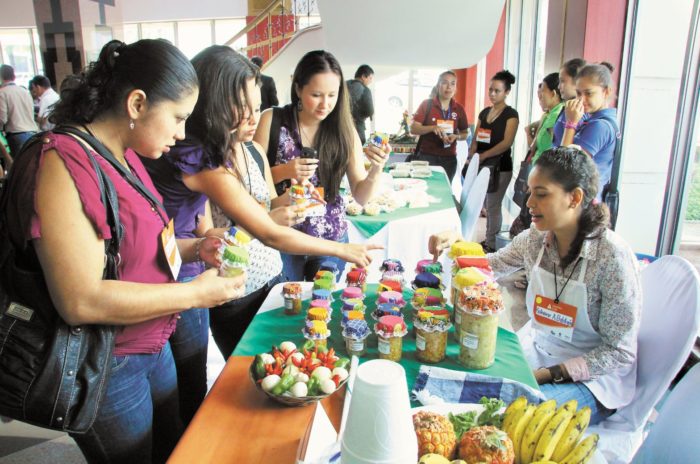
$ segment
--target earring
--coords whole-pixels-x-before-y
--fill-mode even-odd
[[[130,119],[129,125],[129,129],[132,130],[134,129],[135,125],[134,121],[132,120],[134,119]]]
[[[302,111],[303,107],[302,109],[302,104],[301,100],[298,100],[297,105],[297,109],[298,111]]]

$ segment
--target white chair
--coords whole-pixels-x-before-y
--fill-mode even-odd
[[[638,338],[637,361],[637,382],[635,394],[630,404],[620,409],[613,415],[589,430],[600,434],[599,448],[611,464],[621,462],[628,463],[641,443],[644,427],[655,406],[685,362],[695,341],[700,325],[700,277],[694,266],[681,257],[671,255],[662,257],[650,264],[642,271],[641,280],[643,297],[641,321]]]
[[[698,393],[700,389],[700,365],[695,365],[681,380],[672,391],[664,403],[658,417],[632,462],[634,464],[645,464],[686,463],[697,462],[700,458],[700,440],[698,440],[698,431],[697,420],[700,415],[700,397]]]
[[[476,178],[478,173],[479,161],[479,155],[475,154],[470,161],[462,184],[462,188],[460,196],[460,206],[464,207],[467,195],[473,184]]]
[[[462,204],[462,209],[460,213],[460,218],[463,238],[468,241],[472,241],[476,226],[487,192],[490,174],[489,169],[483,169],[477,176],[467,195],[465,200]]]
[[[463,185],[461,174],[461,170],[465,163],[468,156],[469,147],[466,142],[467,141],[457,141],[457,170],[453,178],[451,187],[452,187],[453,196],[456,198],[460,195]]]

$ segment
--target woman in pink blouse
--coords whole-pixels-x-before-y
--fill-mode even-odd
[[[638,265],[635,255],[621,237],[608,228],[609,214],[607,207],[596,201],[598,186],[598,173],[594,162],[581,150],[571,147],[562,147],[542,153],[527,181],[531,195],[527,203],[534,225],[514,238],[511,244],[487,257],[496,276],[500,277],[524,268],[529,279],[525,305],[531,320],[518,334],[537,381],[546,397],[556,399],[558,404],[575,398],[580,406],[589,406],[592,410],[591,422],[596,424],[631,401],[635,391],[637,338],[641,305],[641,292]],[[430,237],[429,250],[436,256],[459,237],[455,233],[447,232]]]
[[[108,387],[93,427],[86,433],[72,436],[90,463],[119,462],[140,463],[165,462],[182,432],[178,411],[176,374],[168,339],[176,326],[179,312],[195,307],[214,306],[242,295],[245,278],[221,278],[213,268],[187,284],[176,283],[162,255],[161,233],[169,221],[154,186],[136,153],[155,159],[184,137],[184,124],[198,97],[198,79],[186,56],[165,40],[144,40],[128,45],[115,40],[104,46],[97,62],[90,65],[75,88],[63,94],[51,117],[56,124],[70,125],[96,138],[120,162],[116,169],[81,138],[49,133],[44,138],[37,172],[14,173],[36,187],[25,192],[20,202],[34,207],[8,213],[8,220],[30,225],[23,234],[35,249],[56,309],[67,324],[108,324],[118,326]],[[125,231],[120,249],[119,280],[102,280],[106,239],[112,238],[95,171],[81,145],[93,150],[92,154],[114,185],[119,200],[119,217]],[[219,238],[177,240],[177,245],[184,262],[200,259],[216,265],[215,252]],[[150,190],[156,201],[140,189]]]

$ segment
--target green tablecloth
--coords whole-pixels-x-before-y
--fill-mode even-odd
[[[367,237],[371,237],[379,231],[389,222],[430,212],[447,209],[455,207],[451,187],[444,173],[440,171],[438,172],[433,172],[431,177],[423,179],[427,182],[429,195],[439,199],[439,203],[431,203],[427,208],[409,208],[407,207],[399,208],[390,213],[382,213],[376,216],[369,216],[365,215],[355,216],[347,216],[347,218],[361,233]]]
[[[233,354],[235,356],[250,356],[269,351],[273,345],[278,345],[283,341],[288,340],[300,345],[306,342],[301,331],[304,326],[305,314],[309,302],[305,301],[300,315],[285,315],[282,307],[256,315]],[[490,368],[473,372],[512,379],[537,388],[537,384],[525,357],[516,335],[508,330],[499,328],[495,363]],[[415,359],[415,339],[412,335],[412,322],[406,320],[410,332],[403,338],[403,355],[400,364],[405,368],[409,389],[412,389],[421,363]],[[328,326],[332,333],[328,343],[342,356],[346,356],[345,345],[340,328],[342,302],[339,291],[334,293],[333,317]],[[451,332],[448,339],[447,358],[437,366],[457,370],[466,370],[463,366],[457,362],[459,348]],[[375,308],[377,284],[368,285],[365,301],[367,305],[366,319],[372,329],[374,321],[370,314]],[[368,352],[361,360],[377,359],[377,337],[373,332],[368,339]],[[413,291],[404,290],[404,297],[408,303]],[[410,311],[410,302],[404,310],[404,314],[408,315]]]

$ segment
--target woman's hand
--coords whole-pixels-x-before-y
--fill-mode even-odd
[[[580,98],[576,98],[566,102],[565,111],[566,121],[572,123],[578,123],[582,118],[585,112],[583,106],[583,104]]]
[[[391,146],[387,144],[384,149],[379,148],[371,144],[363,149],[365,155],[370,162],[370,171],[378,172],[382,171],[391,151]]]
[[[278,224],[284,226],[293,226],[305,221],[305,214],[296,206],[283,206],[274,209],[269,212],[270,217]]]
[[[295,179],[302,182],[312,177],[318,166],[318,160],[311,158],[296,158],[285,164],[288,173],[287,178],[291,179]]]
[[[217,269],[209,269],[190,282],[184,285],[193,285],[197,287],[203,307],[214,307],[243,296],[245,291],[245,284],[247,277],[245,272],[239,276],[233,277],[219,277]]]
[[[384,248],[383,246],[374,244],[341,244],[341,250],[337,256],[342,259],[349,262],[365,268],[369,266],[372,261],[372,259],[369,252],[373,250],[379,250]]]
[[[436,125],[434,125],[432,131],[433,133],[442,139],[444,139],[445,135],[444,131],[440,126]]]
[[[446,144],[450,144],[450,145],[456,141],[458,137],[458,135],[456,134],[448,134],[443,137],[443,142]]]
[[[303,180],[302,182],[297,181],[296,179],[292,179],[291,182],[292,185],[299,185],[299,184],[303,185],[311,196],[311,198],[323,204],[327,203],[321,194],[312,183],[307,180]],[[282,196],[286,195],[289,196],[290,189],[286,189],[288,190]]]
[[[429,251],[433,256],[434,261],[437,261],[442,251],[448,248],[457,241],[462,239],[461,235],[455,231],[444,231],[430,236],[428,245]]]
[[[199,255],[194,258],[200,259],[208,265],[208,266],[217,268],[220,267],[221,263],[218,250],[223,242],[220,238],[213,236],[201,238],[196,249]]]

